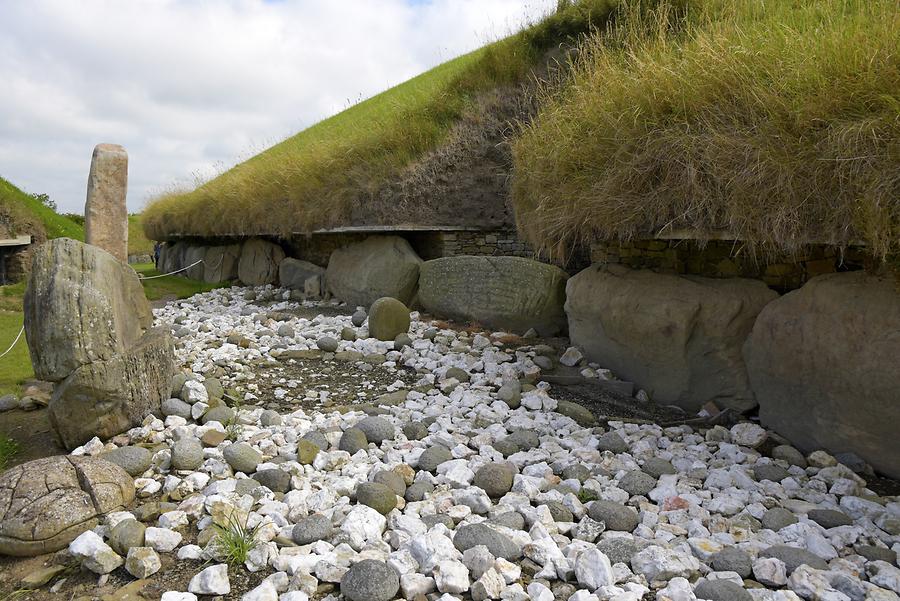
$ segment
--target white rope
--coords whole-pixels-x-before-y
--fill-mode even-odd
[[[23,325],[15,339],[9,347],[4,353],[0,354],[0,358],[1,358],[8,354],[18,342],[24,332],[24,325]]]
[[[192,264],[181,269],[166,273],[153,276],[143,276],[139,273],[138,276],[140,280],[145,280],[152,279],[169,276],[189,269],[204,261],[201,259]]]

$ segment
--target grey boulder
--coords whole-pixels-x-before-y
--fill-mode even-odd
[[[397,236],[372,236],[363,241],[345,246],[334,251],[330,257],[325,277],[327,287],[334,296],[352,305],[367,307],[380,297],[392,297],[405,304],[411,303],[415,294],[419,278],[419,267],[422,261],[406,240]]]
[[[285,256],[283,249],[278,245],[262,239],[255,238],[247,241],[242,245],[238,269],[238,277],[245,285],[256,286],[276,283],[278,279],[279,265]]]

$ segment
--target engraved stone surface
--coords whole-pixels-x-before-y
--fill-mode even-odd
[[[565,325],[564,303],[567,274],[558,267],[518,257],[460,256],[442,258],[424,262],[420,268],[419,300],[426,311],[437,316],[459,320],[472,320],[493,328],[504,329],[520,335],[532,327],[544,337],[558,333]]]
[[[100,515],[126,508],[134,499],[134,482],[123,469],[114,464],[97,458],[56,456],[35,460],[10,469],[0,476],[0,555],[29,556],[53,552],[63,548],[80,534],[98,524]]]
[[[88,181],[85,211],[85,239],[87,243],[102,248],[121,261],[127,262],[128,223],[126,201],[128,162],[128,155],[123,147],[115,144],[99,144],[94,148]]]

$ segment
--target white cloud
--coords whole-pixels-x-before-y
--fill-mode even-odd
[[[362,98],[366,98],[439,63],[503,35],[556,4],[552,0],[72,0],[11,0],[0,3],[0,175],[30,192],[47,192],[65,212],[82,212],[91,151],[97,142],[124,144],[130,154],[128,203],[131,210],[140,210],[149,196],[177,181],[190,181],[193,173],[208,174],[218,165],[228,166]]]

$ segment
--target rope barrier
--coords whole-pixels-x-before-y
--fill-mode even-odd
[[[200,263],[204,262],[203,258],[190,265],[185,267],[168,273],[155,275],[156,276],[142,276],[138,274],[139,279],[142,280],[156,279],[157,278],[164,277],[185,271],[195,266]]]
[[[24,324],[18,334],[12,343],[6,351],[0,354],[0,358],[1,358],[8,354],[18,342],[24,332]]]

